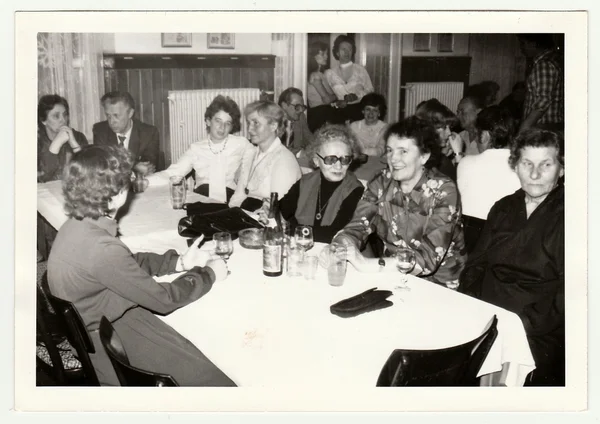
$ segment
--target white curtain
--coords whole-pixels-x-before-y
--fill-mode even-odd
[[[90,143],[92,139],[92,125],[102,119],[102,113],[99,100],[104,93],[104,83],[102,61],[103,40],[102,34],[80,33],[38,33],[38,97],[48,94],[57,94],[67,99],[70,109],[70,126],[86,135]]]
[[[276,103],[281,92],[290,87],[295,87],[306,93],[307,75],[306,69],[307,65],[307,37],[305,33],[272,33],[272,54],[276,56],[275,65],[274,98]]]

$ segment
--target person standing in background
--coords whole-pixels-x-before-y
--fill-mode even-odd
[[[94,145],[119,146],[124,147],[132,153],[136,164],[133,168],[145,167],[149,173],[153,172],[158,168],[159,148],[159,133],[156,127],[142,122],[135,118],[135,103],[130,93],[114,91],[104,95],[101,100],[107,120],[93,124],[93,141]]]
[[[518,34],[518,38],[522,53],[534,61],[526,80],[526,93],[523,117],[519,132],[535,126],[554,131],[564,131],[564,57],[556,48],[551,34]]]

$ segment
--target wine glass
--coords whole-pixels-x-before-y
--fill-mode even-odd
[[[213,240],[215,243],[215,253],[226,261],[228,260],[233,251],[233,244],[231,234],[227,232],[218,232],[213,235]]]
[[[314,246],[313,231],[311,226],[305,225],[300,225],[295,228],[294,237],[296,244],[302,247],[306,251],[310,250]]]
[[[399,271],[404,275],[401,281],[404,287],[406,287],[407,279],[406,275],[413,270],[416,264],[416,258],[415,253],[412,249],[406,248],[400,248],[395,252],[394,257],[396,262],[396,266]]]

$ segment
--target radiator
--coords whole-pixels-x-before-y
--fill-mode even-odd
[[[462,82],[429,82],[427,83],[406,83],[405,104],[405,117],[410,116],[414,114],[417,106],[420,102],[434,98],[438,100],[456,114],[458,104],[463,96],[464,87]]]
[[[243,112],[246,105],[260,98],[260,89],[241,88],[243,89],[218,89],[169,91],[168,96],[169,104],[170,150],[167,154],[167,165],[176,162],[189,147],[191,143],[207,139],[207,134],[204,116],[206,109],[217,95],[230,96],[237,104],[242,112],[241,125],[241,131],[237,134],[247,137],[247,132]]]

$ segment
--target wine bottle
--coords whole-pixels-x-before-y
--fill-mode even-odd
[[[278,193],[271,192],[268,222],[264,231],[263,252],[263,271],[264,275],[272,277],[281,276],[283,271],[282,255],[283,253],[283,232],[279,215],[278,204]]]

